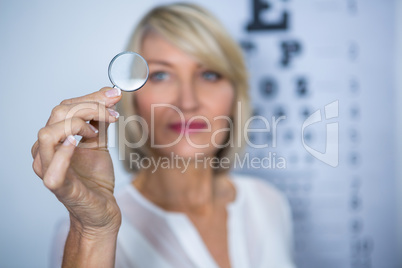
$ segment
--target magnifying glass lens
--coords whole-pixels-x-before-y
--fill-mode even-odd
[[[134,52],[128,51],[117,54],[111,61],[109,65],[109,71],[108,69],[109,78],[113,85],[124,91],[135,91],[141,88],[146,82],[148,78],[149,72],[148,65],[146,61],[142,56]]]

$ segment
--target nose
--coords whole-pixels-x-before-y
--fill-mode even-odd
[[[199,105],[199,101],[197,92],[195,82],[190,79],[185,81],[181,80],[179,84],[178,97],[178,104],[181,110],[186,111],[193,111],[198,109]]]

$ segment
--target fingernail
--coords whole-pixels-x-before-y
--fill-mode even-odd
[[[105,92],[105,95],[110,98],[120,96],[121,94],[121,90],[118,88],[113,88]]]
[[[116,111],[112,109],[107,108],[109,109],[108,110],[110,114],[111,115],[116,118],[119,118],[119,113]]]
[[[98,129],[96,129],[93,125],[89,124],[88,124],[90,128],[95,132],[93,133],[98,133],[99,132]]]
[[[68,146],[68,145],[72,144],[76,146],[77,144],[77,142],[75,138],[71,135],[67,136],[67,137],[63,143],[64,146]]]

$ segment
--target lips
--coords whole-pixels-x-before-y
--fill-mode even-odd
[[[183,122],[176,122],[168,125],[169,129],[173,130],[174,132],[181,133],[182,131],[191,133],[192,132],[199,132],[199,131],[207,128],[208,127],[205,121],[192,121],[189,125],[189,122],[188,121],[183,124],[181,123]]]

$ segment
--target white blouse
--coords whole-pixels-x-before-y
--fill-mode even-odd
[[[172,212],[165,211],[142,196],[132,184],[128,184],[115,196],[122,212],[123,218],[117,241],[116,260],[116,268],[136,267],[141,268],[215,268],[219,267],[208,250],[196,228],[184,213]],[[269,184],[253,177],[236,175],[232,176],[236,191],[236,200],[227,206],[228,216],[228,237],[229,257],[232,268],[294,268],[291,255],[293,246],[291,215],[288,203],[281,193]],[[59,242],[53,253],[53,263],[60,267],[63,247],[68,230],[65,225],[63,239],[58,238]]]

